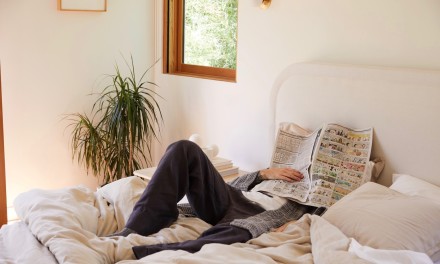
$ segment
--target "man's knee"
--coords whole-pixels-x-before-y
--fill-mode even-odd
[[[171,144],[168,148],[168,150],[179,151],[179,150],[188,151],[198,151],[202,149],[195,143],[191,141],[187,140],[180,140]]]

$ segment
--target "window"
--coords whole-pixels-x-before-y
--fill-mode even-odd
[[[1,66],[0,68],[0,227],[4,224],[8,223],[7,222],[7,209],[6,190],[5,169],[4,148],[3,126],[2,107],[2,102],[1,89],[2,91],[1,82]]]
[[[238,0],[164,0],[164,43],[163,50],[164,72],[174,74],[229,81],[235,81],[236,77],[237,24],[237,12]]]

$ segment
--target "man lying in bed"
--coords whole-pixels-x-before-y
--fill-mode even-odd
[[[272,179],[279,179],[289,181],[300,181],[303,177],[297,170],[286,168],[274,168],[266,169],[242,176],[227,185],[203,151],[195,143],[183,140],[169,146],[156,171],[139,200],[136,204],[124,230],[111,236],[126,236],[135,233],[146,236],[157,232],[161,229],[170,226],[177,218],[179,213],[195,215],[211,225],[198,239],[179,243],[139,246],[133,248],[134,253],[138,259],[151,254],[167,249],[176,250],[180,249],[190,252],[197,252],[204,244],[213,243],[231,244],[237,242],[245,242],[260,235],[289,221],[299,219],[303,214],[319,212],[316,207],[303,205],[280,197],[271,197],[258,192],[251,192],[252,188],[263,180]],[[184,195],[188,197],[189,205],[177,205]]]

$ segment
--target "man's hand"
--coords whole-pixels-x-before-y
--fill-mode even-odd
[[[299,181],[303,179],[303,175],[298,171],[294,169],[288,168],[270,168],[266,169],[260,170],[260,177],[264,180],[283,180],[291,182],[295,181]]]

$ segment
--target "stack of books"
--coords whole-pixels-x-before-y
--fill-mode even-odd
[[[220,174],[223,177],[235,174],[238,174],[239,170],[239,168],[238,167],[233,165],[232,161],[224,158],[218,157],[213,157],[211,160],[212,163],[217,170]]]

